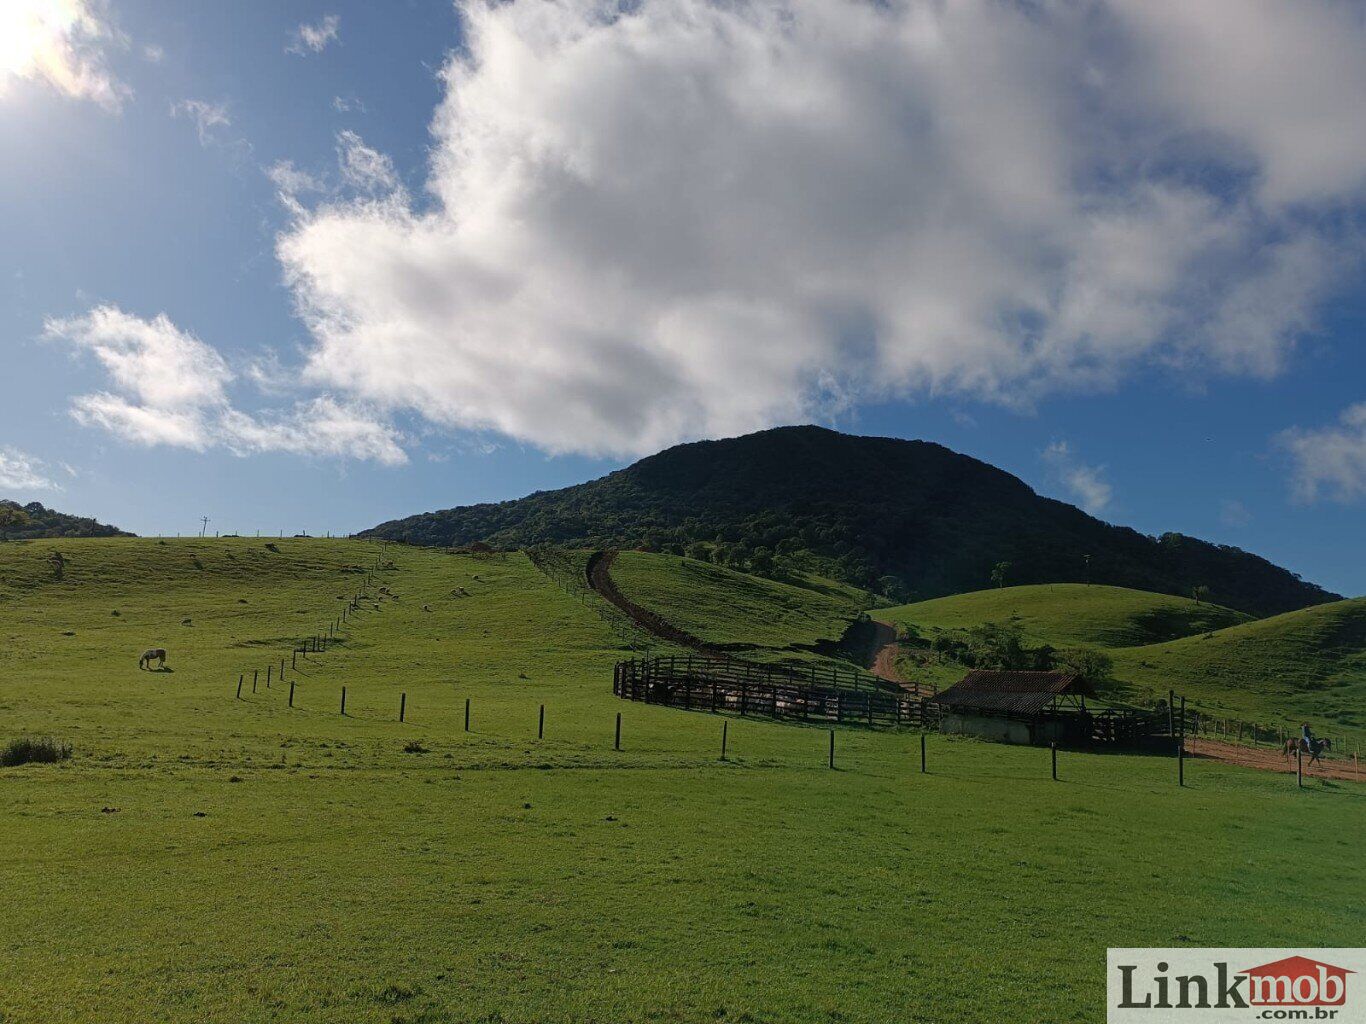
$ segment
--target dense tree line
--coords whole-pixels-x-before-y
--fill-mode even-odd
[[[10,540],[67,537],[95,537],[132,536],[126,532],[89,518],[70,515],[50,509],[36,502],[25,505],[9,500],[0,499],[0,540]]]

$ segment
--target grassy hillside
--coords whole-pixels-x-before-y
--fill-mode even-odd
[[[867,603],[867,594],[820,579],[811,581],[823,590],[772,581],[699,561],[668,555],[622,551],[611,568],[612,577],[624,595],[702,640],[753,657],[790,655],[817,645],[837,643]]]
[[[391,546],[380,584],[333,649],[299,662],[292,709],[287,685],[250,692],[250,677],[335,613],[376,559],[375,545],[341,541],[121,541],[0,544],[0,738],[49,732],[74,744],[69,762],[0,769],[0,1018],[9,1024],[152,1020],[200,1024],[592,1021],[675,1022],[1095,1021],[1102,1013],[1104,948],[1127,945],[1350,945],[1366,926],[1352,854],[1366,839],[1366,799],[1356,786],[1313,780],[1305,793],[1278,777],[1196,761],[1178,790],[1167,759],[1064,754],[1056,784],[1041,751],[930,737],[930,775],[918,774],[919,736],[840,731],[837,772],[826,769],[824,731],[732,719],[729,762],[719,762],[717,718],[614,700],[610,665],[624,653],[604,623],[516,555],[492,560]],[[138,672],[136,655],[150,643],[167,647],[171,672]],[[611,749],[616,713],[623,714],[623,750]],[[546,737],[535,738],[539,706],[546,706]],[[247,672],[245,700],[232,699],[240,672]],[[1316,843],[1285,843],[1285,835],[1313,833]],[[50,556],[57,548],[66,560],[60,581]]]
[[[1084,644],[1106,647],[1122,647],[1167,641],[1248,621],[1250,616],[1222,607],[1185,598],[1109,586],[1074,584],[1048,584],[987,590],[877,610],[875,617],[888,622],[913,624],[924,629],[963,629],[986,622],[1004,623],[1014,620],[1031,640],[1061,646]]]
[[[1209,712],[1272,725],[1309,720],[1318,728],[1360,730],[1366,722],[1366,599],[1338,602],[1260,620],[1207,603],[1117,588],[1077,585],[1007,587],[875,611],[883,621],[914,624],[928,637],[936,630],[962,630],[988,622],[1017,624],[1029,642],[1060,647],[1086,645],[1105,649],[1114,662],[1115,693],[1142,702],[1173,689]],[[925,658],[911,673],[920,680],[944,685],[960,675],[963,669]]]
[[[676,446],[598,480],[511,501],[420,514],[379,525],[370,534],[414,544],[460,547],[481,541],[506,549],[550,545],[579,548],[641,548],[694,557],[767,576],[786,568],[815,571],[897,599],[938,597],[988,587],[996,564],[1009,563],[1007,582],[1019,584],[1082,580],[1185,596],[1198,586],[1208,587],[1213,601],[1254,614],[1272,614],[1334,599],[1333,595],[1252,554],[1173,533],[1154,538],[1100,521],[1072,506],[1038,495],[1018,478],[982,462],[929,442],[846,435],[817,426],[779,428],[736,438]]]
[[[1173,688],[1218,710],[1252,720],[1269,722],[1307,720],[1355,730],[1366,728],[1366,598],[1320,606],[1162,644],[1113,651],[1117,677],[1133,684],[1159,690]]]

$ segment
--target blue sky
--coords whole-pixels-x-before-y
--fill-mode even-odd
[[[1176,530],[1252,550],[1344,594],[1366,593],[1362,532],[1366,487],[1366,284],[1359,227],[1366,195],[1362,13],[1348,5],[1254,0],[1231,6],[1113,0],[1082,18],[999,4],[641,4],[609,17],[602,4],[260,3],[170,5],[122,0],[21,0],[30,49],[0,46],[0,491],[150,533],[191,532],[203,514],[224,531],[352,531],[391,517],[577,483],[676,441],[812,420],[856,432],[931,439],[1014,472],[1039,490],[1148,533]]]

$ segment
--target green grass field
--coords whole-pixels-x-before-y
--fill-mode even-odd
[[[1356,945],[1366,921],[1359,850],[1366,834],[1361,787],[1315,779],[1301,792],[1287,778],[1195,761],[1180,791],[1169,758],[1065,754],[1055,784],[1045,752],[930,736],[930,775],[918,773],[918,735],[839,732],[836,771],[827,769],[824,731],[732,719],[729,762],[718,761],[719,718],[616,701],[610,694],[611,663],[624,653],[605,624],[516,555],[488,560],[392,546],[379,580],[395,597],[363,604],[336,647],[300,661],[292,710],[287,686],[264,687],[265,666],[339,612],[377,557],[374,545],[341,541],[166,541],[124,539],[0,544],[0,739],[37,732],[73,743],[69,762],[0,769],[0,1021],[16,1022],[676,1022],[1095,1021],[1102,1016],[1105,947],[1127,945]],[[804,643],[818,630],[804,613],[782,634],[784,601],[755,597],[742,615],[707,627],[742,644]],[[172,672],[138,672],[136,656],[151,644],[168,648]],[[623,750],[611,747],[616,713],[623,714]],[[52,549],[65,555],[64,580],[53,580]],[[546,705],[546,738],[535,738],[539,705]]]

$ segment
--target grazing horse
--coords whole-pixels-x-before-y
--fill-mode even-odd
[[[139,669],[150,669],[150,665],[153,660],[158,661],[158,668],[164,668],[166,659],[166,650],[157,648],[159,649],[149,649],[143,652],[139,659]]]
[[[1328,737],[1315,740],[1311,747],[1305,747],[1302,740],[1298,738],[1290,738],[1285,741],[1283,754],[1286,758],[1293,757],[1297,751],[1303,750],[1309,754],[1310,758],[1309,763],[1321,762],[1321,754],[1332,749],[1331,741]]]

